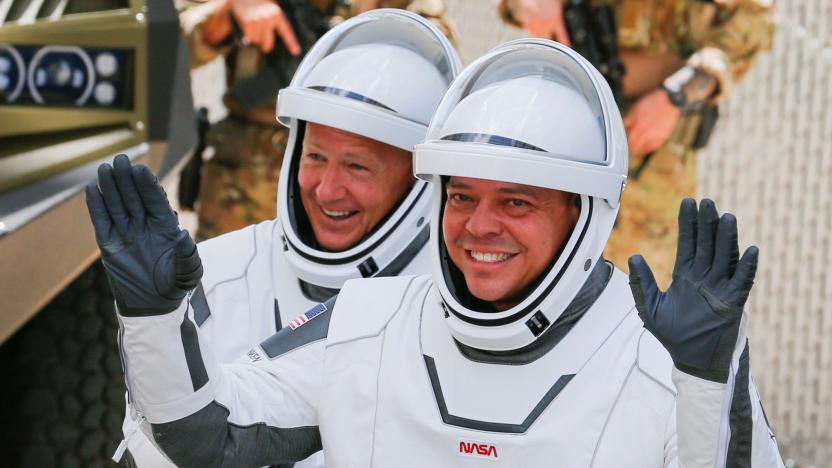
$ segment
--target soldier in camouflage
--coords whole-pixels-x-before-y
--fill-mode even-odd
[[[702,147],[712,129],[717,104],[726,97],[747,72],[759,52],[770,48],[773,36],[772,0],[593,0],[609,4],[615,13],[620,60],[625,70],[622,81],[624,100],[621,106],[630,146],[630,175],[617,223],[604,255],[626,272],[628,257],[641,251],[652,266],[659,284],[664,287],[670,282],[678,230],[676,214],[681,199],[696,196],[696,166],[695,149]],[[570,40],[563,15],[565,4],[580,3],[573,0],[501,0],[499,11],[505,21],[524,28],[532,35],[547,37],[569,44]]]
[[[300,0],[277,2],[273,0],[177,0],[181,26],[190,43],[193,67],[198,67],[220,56],[225,58],[227,90],[222,100],[229,112],[228,117],[212,126],[207,135],[207,145],[213,149],[213,156],[203,167],[197,208],[199,221],[197,240],[205,240],[261,221],[275,218],[277,180],[289,131],[275,121],[275,106],[277,91],[286,86],[302,54],[327,27],[351,16],[376,8],[398,8],[410,10],[432,21],[453,40],[453,30],[446,18],[442,0]],[[313,12],[299,20],[311,23],[321,21],[325,24],[305,24],[302,31],[291,25],[300,15],[280,5],[298,5],[314,8]],[[277,77],[263,73],[264,68],[275,65],[268,55],[278,50],[295,58],[279,63],[282,68]]]

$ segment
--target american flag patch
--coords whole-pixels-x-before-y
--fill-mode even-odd
[[[325,304],[319,303],[311,309],[298,317],[289,323],[288,327],[294,330],[301,326],[322,313],[328,310]]]

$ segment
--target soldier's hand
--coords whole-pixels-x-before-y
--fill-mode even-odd
[[[679,370],[704,379],[723,383],[727,381],[731,359],[738,344],[743,308],[752,287],[757,267],[758,249],[753,246],[747,249],[740,260],[738,253],[736,218],[729,213],[719,217],[714,203],[707,199],[703,200],[698,211],[694,199],[685,199],[680,208],[678,247],[672,282],[667,292],[660,292],[651,271],[640,254],[629,258],[630,283],[639,315],[647,329],[664,345]]]
[[[98,171],[98,185],[93,182],[86,186],[87,204],[104,264],[120,313],[127,316],[143,316],[164,314],[176,310],[189,290],[195,288],[202,276],[202,267],[195,243],[185,231],[179,228],[176,214],[169,205],[164,191],[156,178],[146,166],[132,166],[127,156],[118,155],[112,165],[102,164]]]
[[[279,36],[289,52],[297,57],[301,51],[300,44],[290,23],[282,8],[273,0],[231,0],[231,11],[243,32],[244,40],[249,44],[257,46],[264,53],[269,53],[275,47],[275,33]]]
[[[672,104],[666,92],[661,89],[656,89],[639,98],[624,118],[624,123],[627,133],[631,154],[643,155],[657,150],[669,140],[681,116],[681,110]]]
[[[552,39],[571,47],[571,43],[563,14],[562,0],[506,0],[513,16],[531,36]]]

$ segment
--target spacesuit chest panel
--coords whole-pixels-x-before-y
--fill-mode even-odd
[[[212,340],[212,350],[220,362],[231,362],[247,352],[254,343],[258,343],[275,332],[275,324],[272,255],[274,246],[271,236],[275,222],[266,222],[223,235],[200,244],[199,248],[206,273],[202,281],[208,311],[201,311],[202,319],[196,321],[200,327],[201,334]]]
[[[374,426],[372,466],[476,466],[490,459],[503,466],[558,466],[591,466],[620,394],[634,367],[641,323],[631,311],[629,293],[626,300],[618,296],[617,291],[605,292],[563,341],[541,359],[525,365],[508,365],[471,362],[458,351],[447,328],[434,290],[425,291],[409,313],[398,316],[386,328],[377,387],[377,408]],[[660,449],[654,455],[661,458]]]
[[[221,362],[231,362],[247,352],[252,345],[262,341],[318,303],[306,297],[301,290],[297,277],[286,259],[280,237],[280,225],[272,220],[218,237],[200,244],[200,251],[206,272],[202,282],[209,311],[208,319],[198,321],[202,334],[211,338],[214,353]]]

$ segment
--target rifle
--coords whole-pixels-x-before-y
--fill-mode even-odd
[[[278,0],[277,2],[283,10],[297,37],[301,47],[301,55],[292,57],[282,40],[276,40],[274,49],[264,57],[265,64],[259,72],[249,77],[238,80],[227,93],[246,111],[251,111],[273,99],[279,90],[288,86],[303,57],[319,38],[329,30],[330,26],[327,16],[319,10],[307,0]],[[243,33],[235,18],[231,14],[232,33],[236,42],[242,44]]]
[[[705,148],[709,142],[713,134],[717,122],[719,118],[719,107],[711,103],[706,103],[696,107],[689,112],[691,113],[699,113],[700,119],[691,146],[693,150]],[[656,152],[647,153],[639,165],[631,170],[629,176],[630,180],[638,180],[644,171],[650,163]]]
[[[180,208],[186,211],[193,211],[195,203],[198,197],[200,186],[201,169],[203,164],[203,154],[206,147],[206,137],[209,126],[208,113],[207,108],[201,106],[197,111],[196,115],[197,125],[197,134],[198,140],[192,156],[181,172],[177,193]]]
[[[596,67],[609,84],[616,102],[620,108],[624,101],[622,82],[624,67],[619,58],[616,23],[613,8],[606,0],[596,5],[592,5],[590,0],[564,0],[564,18],[573,49],[579,53]]]

